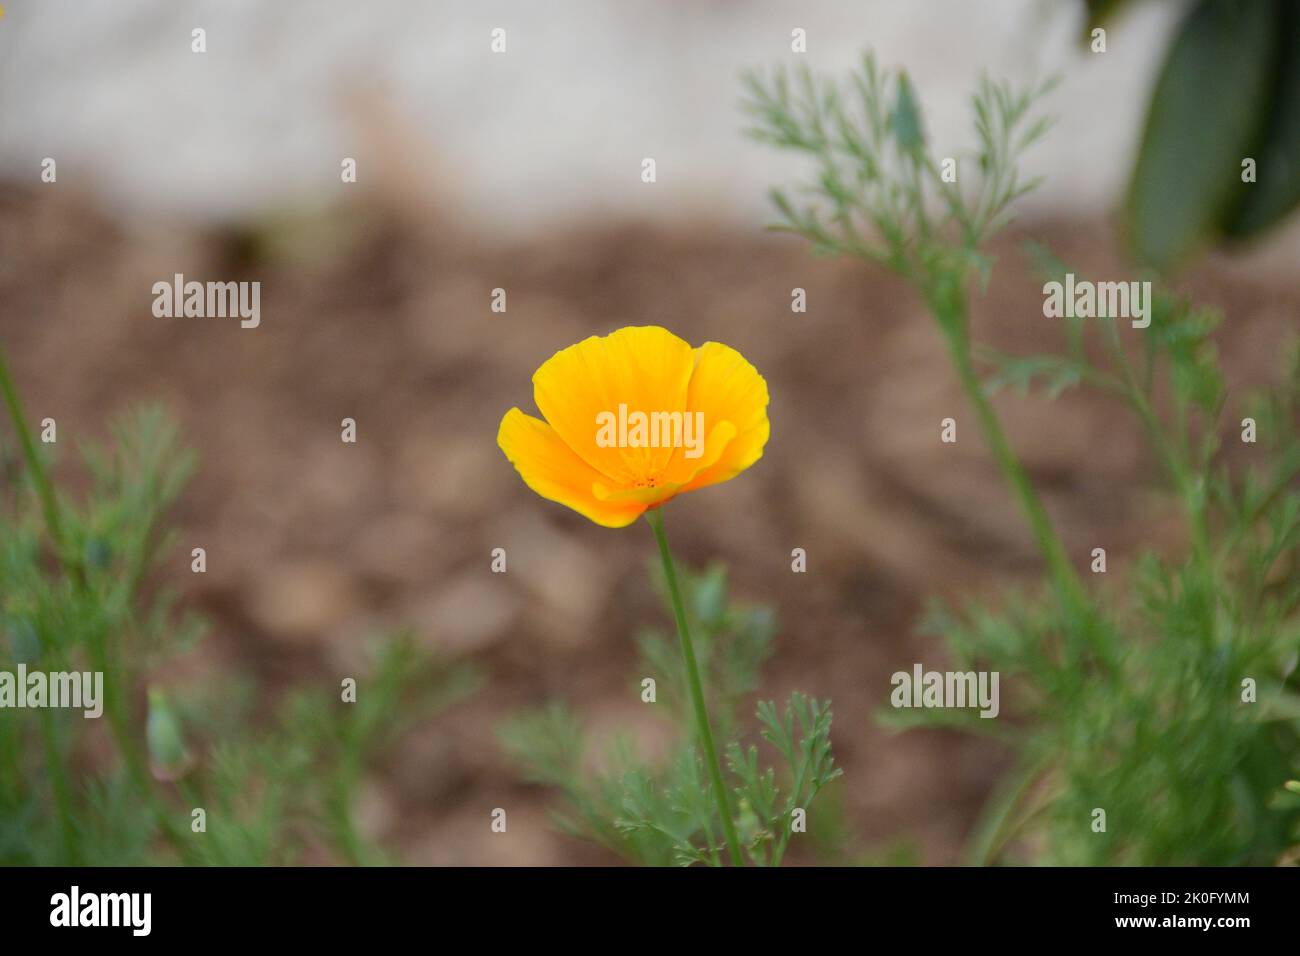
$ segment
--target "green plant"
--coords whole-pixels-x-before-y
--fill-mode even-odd
[[[356,703],[342,704],[337,686],[295,689],[268,724],[255,713],[256,687],[238,680],[204,681],[202,687],[165,685],[157,676],[162,666],[195,645],[203,623],[179,608],[174,592],[151,584],[151,571],[172,542],[162,523],[192,468],[192,457],[181,449],[174,426],[156,408],[135,413],[114,424],[110,445],[86,447],[83,456],[92,482],[80,501],[56,487],[31,430],[1,353],[0,388],[16,442],[0,442],[0,469],[5,495],[0,504],[0,673],[92,671],[102,674],[103,719],[87,719],[79,709],[0,709],[0,865],[122,865],[150,863],[245,865],[293,862],[312,854],[354,863],[383,862],[388,856],[356,832],[352,801],[362,772],[396,732],[473,688],[474,672],[429,662],[404,635],[380,641],[369,675],[359,675]],[[194,809],[203,809],[205,828],[198,829]]]
[[[557,789],[560,799],[554,817],[563,832],[594,841],[633,861],[648,865],[721,865],[726,848],[721,813],[712,798],[707,762],[699,751],[686,665],[671,635],[651,629],[638,636],[642,675],[655,681],[654,699],[646,703],[667,718],[674,732],[670,750],[660,761],[646,758],[627,734],[616,735],[597,753],[576,714],[559,702],[518,716],[501,728],[502,744],[530,781]],[[770,609],[730,603],[725,568],[717,565],[702,573],[685,572],[681,579],[682,607],[694,638],[694,650],[716,732],[725,741],[725,785],[735,812],[737,836],[746,861],[758,865],[780,865],[817,792],[842,773],[833,763],[830,741],[830,705],[795,692],[782,710],[769,700],[757,703],[759,734],[780,759],[784,773],[762,763],[758,745],[741,740],[741,703],[758,688],[760,668],[769,655],[777,624]],[[661,573],[658,579],[671,608],[673,587]]]
[[[1222,444],[1230,399],[1211,338],[1219,317],[1163,289],[1156,297],[1149,329],[1123,330],[1114,318],[1062,320],[1064,347],[1059,354],[1014,357],[976,348],[970,336],[969,296],[989,279],[988,239],[1007,221],[1009,204],[1032,185],[1018,179],[1017,158],[1049,128],[1032,110],[1046,86],[1020,91],[985,79],[973,99],[977,147],[972,157],[980,175],[949,183],[927,145],[920,110],[907,75],[882,73],[869,56],[847,86],[784,73],[747,79],[753,134],[763,142],[805,153],[818,169],[803,204],[774,192],[782,229],[806,237],[821,254],[850,255],[892,269],[913,284],[935,319],[984,438],[1036,539],[1049,579],[1044,595],[1010,595],[996,611],[979,606],[933,610],[928,624],[943,634],[957,663],[998,670],[1014,701],[1014,727],[976,718],[957,722],[973,732],[992,732],[1015,748],[1017,767],[988,809],[971,847],[971,860],[1108,864],[1272,864],[1300,836],[1300,801],[1285,799],[1281,785],[1300,768],[1300,700],[1295,670],[1300,637],[1300,495],[1295,484],[1300,471],[1300,361],[1289,362],[1284,385],[1250,404],[1260,437],[1243,468],[1230,469]],[[1142,554],[1123,589],[1086,588],[1001,425],[989,395],[1007,385],[1045,385],[1049,396],[1077,386],[1098,387],[1132,412],[1144,431],[1187,524],[1186,554]],[[947,712],[914,711],[906,722],[954,722]],[[1048,254],[1035,250],[1046,272],[1065,272]],[[1093,827],[1097,808],[1106,811],[1105,831]]]

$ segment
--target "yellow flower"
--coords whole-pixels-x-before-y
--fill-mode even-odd
[[[545,421],[511,408],[501,422],[497,442],[531,489],[606,527],[622,527],[679,494],[728,480],[760,459],[769,434],[767,385],[754,367],[732,348],[710,341],[697,349],[661,327],[626,327],[603,337],[592,336],[553,355],[533,376],[535,402]]]

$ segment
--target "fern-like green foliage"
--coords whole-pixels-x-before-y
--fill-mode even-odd
[[[818,170],[802,205],[777,192],[778,228],[804,236],[822,253],[850,255],[893,269],[913,284],[934,316],[991,451],[1034,533],[1049,574],[1042,593],[1003,596],[995,610],[981,604],[932,610],[927,626],[945,637],[955,665],[1000,671],[1005,701],[1001,720],[980,720],[951,710],[883,714],[894,725],[954,725],[998,736],[1016,750],[1017,766],[991,803],[970,847],[971,861],[1082,864],[1271,864],[1294,852],[1300,840],[1300,796],[1283,786],[1300,772],[1300,614],[1300,358],[1288,358],[1281,388],[1243,399],[1229,394],[1212,339],[1220,316],[1164,289],[1157,292],[1149,329],[1122,328],[1114,319],[1062,320],[1062,348],[1052,355],[1006,356],[970,342],[968,296],[986,282],[991,261],[982,247],[1009,215],[1007,205],[1030,186],[1017,176],[1018,158],[1049,126],[1032,115],[1041,87],[1021,92],[984,80],[973,99],[978,174],[949,184],[925,144],[919,105],[906,75],[882,73],[869,56],[849,83],[750,77],[748,106],[757,139],[810,156]],[[1087,588],[1050,522],[987,397],[1004,386],[1041,389],[1049,398],[1076,387],[1098,388],[1135,416],[1187,525],[1187,547],[1177,554],[1146,553],[1121,576],[1113,571]],[[1067,271],[1045,249],[1033,246],[1030,254],[1051,279]],[[1243,417],[1254,417],[1258,441],[1240,442]]]
[[[1189,526],[1187,553],[1171,556],[1145,551],[1130,569],[1124,590],[1099,592],[1088,638],[1068,647],[1061,638],[1071,630],[1055,605],[1014,599],[1000,612],[935,610],[929,627],[947,635],[955,657],[997,667],[1016,689],[1020,718],[1033,730],[1018,737],[1038,774],[1027,780],[1012,814],[1025,817],[1025,804],[1038,806],[1037,813],[988,831],[977,856],[997,857],[1018,829],[1050,833],[1039,852],[1053,863],[1272,864],[1300,837],[1300,801],[1281,787],[1300,767],[1300,693],[1295,671],[1300,642],[1300,442],[1300,359],[1286,358],[1280,387],[1235,402],[1238,414],[1224,421],[1229,398],[1211,341],[1219,316],[1176,296],[1160,294],[1140,358],[1131,359],[1112,320],[1100,319],[1101,359],[1067,345],[1061,361],[1079,372],[1070,379],[1105,389],[1132,412],[1145,431]],[[989,356],[1000,367],[996,379],[1029,386],[1041,376],[1022,360]],[[1234,469],[1225,461],[1223,441],[1239,443],[1242,417],[1253,417],[1258,441],[1241,445],[1246,463]],[[1107,810],[1108,830],[1102,835],[1077,825],[1097,807]],[[1062,387],[1058,373],[1049,371],[1049,391]]]
[[[697,747],[685,673],[675,635],[649,628],[638,637],[642,676],[655,679],[655,701],[647,703],[674,728],[673,746],[661,761],[645,757],[628,734],[618,734],[597,755],[581,720],[564,704],[554,702],[537,711],[519,715],[501,728],[502,744],[530,781],[556,789],[558,800],[553,814],[561,831],[596,842],[634,862],[649,865],[721,865],[725,851],[721,826],[705,766]],[[742,707],[759,685],[761,667],[770,654],[777,623],[771,609],[729,601],[725,568],[716,565],[703,572],[682,571],[682,588],[715,731],[725,742],[727,784],[733,797],[739,834],[749,863],[777,866],[811,814],[808,806],[823,787],[841,774],[831,757],[829,704],[796,692],[782,709],[769,700],[757,703],[757,737],[768,745],[761,749],[740,719]],[[780,770],[766,762],[776,756]]]
[[[205,680],[202,686],[165,687],[155,677],[161,665],[185,652],[202,636],[203,622],[179,608],[174,593],[153,583],[153,568],[173,543],[164,520],[194,466],[169,419],[157,408],[128,415],[112,427],[110,442],[81,450],[90,483],[83,495],[68,494],[50,480],[49,461],[27,427],[14,386],[0,354],[0,388],[10,415],[12,440],[0,430],[0,671],[102,671],[104,717],[87,720],[78,709],[0,709],[0,865],[123,865],[165,863],[251,865],[332,860],[355,863],[386,862],[389,855],[358,833],[353,817],[354,793],[363,772],[398,732],[473,689],[475,673],[430,662],[404,634],[380,640],[368,674],[358,674],[356,703],[343,703],[337,682],[294,689],[267,723],[257,686],[236,680]],[[205,811],[205,830],[193,826],[195,808]]]
[[[1035,102],[1055,85],[1053,80],[1020,92],[1003,83],[983,79],[972,101],[977,147],[953,158],[963,172],[954,182],[945,172],[943,159],[931,155],[916,93],[906,73],[882,71],[870,54],[844,83],[819,78],[807,69],[794,74],[780,68],[767,78],[753,72],[745,77],[745,111],[752,121],[747,131],[755,140],[807,156],[816,172],[795,194],[775,188],[770,195],[782,218],[773,228],[807,237],[819,255],[851,255],[884,265],[911,280],[926,294],[953,293],[945,284],[970,269],[985,280],[993,263],[980,247],[1010,221],[1009,205],[1039,183],[1020,179],[1016,160],[1050,129],[1048,119],[1031,114]],[[982,173],[977,178],[965,172],[973,165]]]

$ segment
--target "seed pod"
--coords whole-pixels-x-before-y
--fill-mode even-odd
[[[162,689],[150,687],[148,693],[148,711],[146,734],[152,772],[157,780],[170,782],[180,779],[189,769],[192,761],[184,742],[181,723]]]
[[[899,147],[904,152],[911,154],[918,153],[924,145],[925,140],[919,106],[916,100],[911,83],[906,73],[900,73],[898,80],[897,101],[890,118],[890,125]]]

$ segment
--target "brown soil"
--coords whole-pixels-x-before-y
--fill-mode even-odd
[[[764,694],[779,697],[796,688],[835,700],[835,755],[847,774],[839,790],[860,851],[911,842],[923,862],[952,863],[1007,755],[992,744],[938,731],[891,736],[872,722],[896,669],[943,665],[938,643],[914,629],[927,596],[996,595],[1034,582],[1039,568],[1030,540],[980,441],[930,320],[907,287],[855,262],[814,260],[799,240],[708,227],[670,232],[630,224],[592,227],[526,243],[501,244],[460,225],[374,199],[355,207],[227,228],[150,223],[121,227],[87,199],[9,188],[0,202],[0,334],[35,418],[56,418],[61,445],[104,435],[107,415],[139,401],[161,401],[176,414],[202,465],[175,513],[179,545],[162,573],[213,625],[201,667],[251,670],[269,690],[349,673],[368,633],[406,623],[433,649],[483,665],[484,689],[409,735],[364,789],[363,823],[417,864],[610,863],[608,856],[550,831],[544,791],[521,784],[495,745],[495,727],[516,709],[562,695],[603,728],[620,722],[652,733],[635,691],[633,632],[644,623],[667,624],[644,571],[653,546],[646,527],[607,531],[528,492],[494,443],[498,421],[512,404],[532,411],[530,373],[560,346],[627,324],[664,324],[695,344],[712,338],[737,347],[770,382],[772,438],[762,462],[736,481],[674,502],[667,519],[680,560],[727,562],[737,597],[773,603],[784,622]],[[1107,547],[1112,585],[1140,547],[1179,547],[1178,526],[1151,484],[1154,472],[1132,422],[1108,400],[1072,393],[1056,402],[1001,396],[1007,426],[1081,567],[1091,547]],[[994,286],[977,305],[977,337],[1016,351],[1054,343],[1058,329],[1042,316],[1040,286],[1017,249],[1026,234],[1045,239],[1080,271],[1104,275],[1121,269],[1106,223],[1039,223],[1001,242]],[[1300,299],[1293,287],[1240,277],[1224,262],[1200,270],[1194,291],[1230,314],[1222,345],[1233,384],[1266,382]],[[262,281],[262,327],[243,331],[234,320],[153,318],[151,284],[178,271],[190,278]],[[491,834],[487,814],[498,805],[510,810],[509,838]],[[203,545],[209,573],[190,574],[188,551]],[[940,419],[958,420],[957,445],[939,443]],[[489,573],[492,548],[507,548],[509,573]],[[358,421],[357,445],[339,442],[341,418]],[[791,548],[807,549],[808,573],[790,573]],[[793,287],[807,289],[808,314],[790,313]],[[508,313],[488,310],[494,287],[508,290]]]

